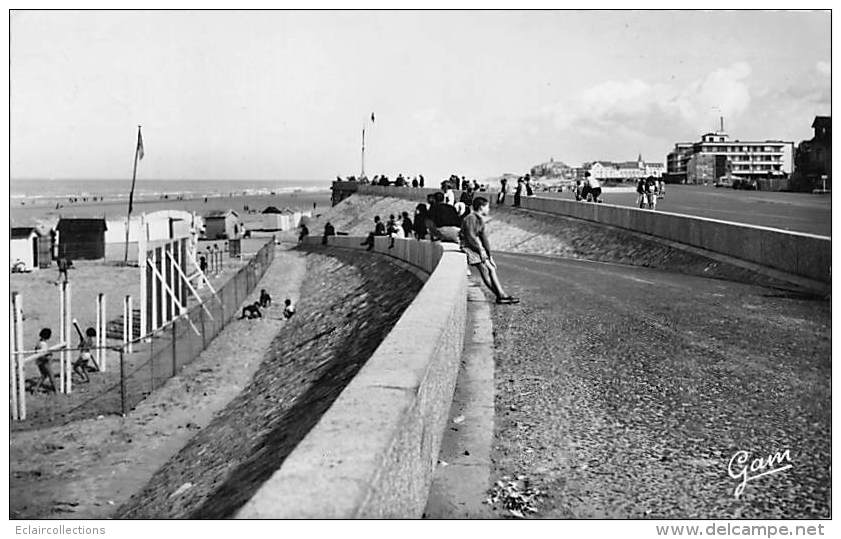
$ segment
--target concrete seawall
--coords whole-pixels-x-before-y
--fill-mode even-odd
[[[569,217],[629,230],[738,259],[826,285],[831,284],[831,238],[822,236],[684,215],[604,204],[594,204],[561,199],[537,197],[522,197],[521,208]],[[354,193],[366,195],[397,197],[415,201],[424,201],[427,195],[438,190],[388,187],[356,184],[349,182],[334,182],[334,204]],[[482,194],[494,202],[496,193],[492,191]]]
[[[376,238],[375,251],[398,259],[430,274],[424,286],[382,343],[329,409],[271,477],[237,513],[238,518],[419,518],[425,506],[454,390],[465,332],[467,275],[465,256],[453,245],[397,239],[393,249],[388,249],[388,238]],[[362,249],[360,237],[329,237],[329,245],[334,248]],[[318,247],[322,239],[311,237],[306,240],[308,246]]]
[[[662,212],[655,212],[613,205],[584,203],[568,200],[533,197],[523,197],[521,208],[573,217],[635,231],[733,257],[795,275],[826,283],[830,283],[831,249],[831,238],[809,234],[792,232],[763,227]]]

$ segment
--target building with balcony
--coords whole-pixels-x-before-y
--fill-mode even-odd
[[[779,140],[751,141],[730,140],[729,135],[723,131],[723,125],[722,130],[704,134],[699,142],[680,142],[675,144],[674,150],[667,155],[666,177],[668,182],[685,183],[701,183],[714,182],[722,176],[729,176],[742,179],[755,179],[784,178],[791,170],[791,160],[793,143]]]

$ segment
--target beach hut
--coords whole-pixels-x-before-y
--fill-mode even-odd
[[[57,227],[59,242],[59,255],[67,257],[72,260],[86,259],[91,260],[102,259],[105,255],[105,234],[107,227],[105,219],[99,218],[63,218],[59,220]]]
[[[243,224],[238,215],[235,211],[229,209],[210,212],[205,217],[205,229],[204,238],[209,239],[238,239],[243,237],[245,231]]]
[[[282,211],[272,205],[262,211],[262,220],[261,222],[263,230],[283,230],[284,228]]]
[[[39,263],[43,255],[41,235],[37,229],[33,227],[12,227],[10,237],[10,267],[23,265],[21,269],[28,270],[38,269],[41,264]],[[49,250],[47,250],[47,264],[49,264]],[[48,241],[46,246],[50,247]]]

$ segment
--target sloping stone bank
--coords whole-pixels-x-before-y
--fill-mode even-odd
[[[314,253],[307,254],[307,276],[303,286],[297,314],[277,337],[250,385],[221,412],[174,457],[154,475],[147,485],[118,510],[117,518],[225,518],[233,515],[281,465],[286,457],[306,435],[380,344],[421,288],[421,282],[409,272],[364,252],[334,251],[330,256]]]

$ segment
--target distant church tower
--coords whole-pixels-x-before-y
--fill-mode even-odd
[[[645,164],[642,157],[641,153],[638,154],[637,167],[640,169],[645,169]]]

